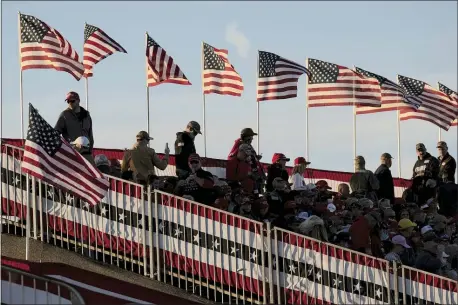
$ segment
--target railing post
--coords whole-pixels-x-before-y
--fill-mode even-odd
[[[268,267],[269,275],[268,273],[269,281],[269,287],[268,285],[269,293],[269,303],[271,304],[275,304],[274,295],[273,274],[273,270],[272,265],[273,267],[272,256],[272,245],[271,228],[271,224],[272,223],[268,222],[266,223],[267,233],[265,237],[267,239],[267,243],[268,263]]]
[[[29,260],[30,243],[31,227],[30,206],[30,191],[29,174],[26,174],[26,196],[24,196],[26,200],[26,239],[25,260]],[[22,188],[21,191],[23,191]]]

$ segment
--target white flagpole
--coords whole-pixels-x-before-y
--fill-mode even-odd
[[[22,139],[25,139],[24,127],[23,104],[23,79],[21,59],[21,27],[20,18],[21,14],[18,10],[18,40],[19,48],[18,50],[20,54],[19,58],[20,76],[19,88],[20,92],[20,107],[21,127],[21,133]]]
[[[309,78],[306,72],[305,80],[306,78],[305,85],[306,105],[306,111],[305,115],[306,125],[306,131],[305,129],[306,135],[306,148],[305,152],[307,162],[310,162],[309,140],[309,105],[307,87],[307,83],[309,79]],[[308,71],[308,58],[306,58],[305,62],[305,66]]]
[[[398,167],[398,177],[401,178],[402,178],[401,169],[401,138],[400,119],[400,110],[397,110],[397,143],[398,147],[397,151],[397,155],[398,161],[397,159]]]
[[[438,133],[438,138],[439,140],[437,141],[441,141],[441,129],[439,126],[438,130],[439,128]]]
[[[355,82],[353,79],[353,151],[354,159],[356,159],[356,155],[357,155],[356,151],[357,147],[356,140],[356,107],[355,88]],[[354,170],[356,171],[355,161],[354,164]],[[353,70],[355,71],[356,69],[354,65],[353,66]]]
[[[204,79],[203,75],[204,71],[204,43],[202,40],[201,49],[201,56],[202,76],[202,84],[203,104],[203,127],[204,133],[203,131],[204,145],[204,157],[207,157],[206,150],[207,152],[206,145],[207,140],[206,119],[206,103],[204,89]]]
[[[146,94],[147,112],[147,131],[149,135],[150,133],[150,108],[149,95],[148,76],[148,57],[146,57],[146,80]],[[148,32],[145,32],[145,50],[148,46]]]
[[[86,105],[86,110],[89,110],[88,105],[88,78],[86,75],[85,80],[85,93],[86,103],[85,107]],[[87,25],[87,24],[85,21],[85,29]],[[83,51],[83,58],[84,56],[84,49]],[[83,65],[84,63],[84,58],[83,60]]]
[[[257,134],[258,132],[257,141],[257,153],[260,154],[260,110],[259,101],[257,101]],[[259,77],[259,49],[258,51],[257,61],[256,72],[256,81],[257,87],[258,89]],[[256,91],[256,100],[257,100],[257,89]]]

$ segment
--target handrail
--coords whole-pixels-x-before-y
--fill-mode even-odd
[[[49,278],[49,277],[40,276],[21,270],[13,268],[3,265],[1,265],[1,270],[4,270],[10,273],[17,274],[21,276],[26,277],[37,280],[47,283],[51,283],[65,288],[70,292],[71,296],[71,300],[70,300],[73,305],[85,305],[85,301],[79,292],[75,288],[64,282]],[[10,281],[10,276],[7,280]],[[41,304],[40,302],[35,304]]]

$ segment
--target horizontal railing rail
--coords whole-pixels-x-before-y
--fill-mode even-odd
[[[85,305],[84,300],[79,292],[74,288],[64,282],[37,275],[3,265],[2,264],[1,269],[2,276],[1,279],[2,280],[1,295],[2,303],[9,304],[62,304]]]
[[[440,287],[451,287],[439,299],[456,300],[456,282],[436,275],[432,277],[423,271],[401,266],[395,268],[386,261],[285,230],[271,227],[269,223],[259,222],[160,191],[148,189],[132,182],[109,176],[110,187],[107,195],[98,206],[93,206],[44,182],[21,173],[20,167],[21,149],[4,145],[2,149],[2,218],[7,228],[2,232],[28,236],[93,258],[179,287],[222,303],[242,302],[251,303],[303,304],[318,302],[374,304],[408,304],[410,300],[427,301],[422,291],[433,291],[437,282],[442,283]]]

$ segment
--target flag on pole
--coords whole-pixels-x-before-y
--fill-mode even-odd
[[[284,99],[297,97],[298,78],[305,73],[309,74],[308,70],[303,66],[294,62],[281,57],[273,53],[263,51],[259,51],[258,73],[257,92],[257,101]]]
[[[171,56],[167,55],[166,51],[154,40],[147,34],[147,45],[146,49],[147,67],[148,72],[147,75],[147,86],[150,87],[158,85],[162,83],[171,83],[183,85],[191,85],[190,81],[186,77],[178,65],[176,64]]]
[[[217,93],[215,94],[225,95],[240,96],[243,91],[244,87],[241,77],[230,63],[228,59],[228,50],[222,49],[217,49],[204,42],[203,45],[203,69],[202,73],[203,83],[203,90],[204,94]]]
[[[457,92],[452,90],[446,86],[439,82],[438,81],[439,89],[440,91],[448,95],[457,108],[458,108],[458,97]],[[458,118],[457,118],[452,122],[451,126],[458,126]]]
[[[377,79],[380,85],[381,91],[381,107],[377,107],[359,106],[359,104],[356,108],[356,114],[364,114],[381,112],[399,110],[403,109],[412,110],[416,111],[421,105],[421,101],[413,98],[409,98],[406,94],[406,91],[402,87],[388,79],[384,77],[379,75],[357,67],[355,67],[357,72],[367,77],[373,78]]]
[[[92,67],[96,64],[115,52],[127,53],[127,51],[119,44],[109,36],[105,32],[99,28],[89,24],[85,24],[84,37],[84,51],[83,62],[85,70],[84,77],[93,77]]]
[[[78,197],[92,205],[98,204],[106,195],[109,185],[109,181],[88,161],[83,157],[69,144],[64,140],[57,130],[52,127],[44,120],[33,106],[29,103],[29,124],[27,136],[25,144],[25,150],[21,166],[22,171],[29,174]]]
[[[28,15],[20,14],[20,46],[21,70],[34,69],[54,69],[58,71],[63,71],[71,74],[75,79],[80,80],[84,72],[84,66],[79,60],[79,56],[68,41],[55,29],[49,26],[38,18]]]
[[[448,130],[452,122],[457,118],[458,112],[457,102],[452,100],[448,95],[432,87],[428,84],[422,81],[407,77],[398,75],[398,83],[406,92],[410,96],[409,98],[415,99],[422,103],[418,110],[400,110],[400,120],[416,119],[423,120],[430,122],[445,130]]]
[[[346,67],[319,60],[308,58],[308,68],[310,72],[310,76],[308,79],[308,107],[333,106],[356,106],[360,105],[376,107],[381,107],[381,89],[378,80],[374,78],[364,76]]]

